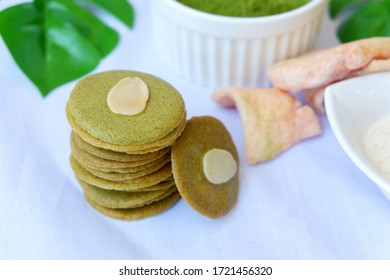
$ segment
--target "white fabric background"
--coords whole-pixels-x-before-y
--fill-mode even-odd
[[[99,66],[96,72],[112,69],[130,69],[152,73],[170,82],[184,95],[189,118],[196,115],[212,115],[220,119],[232,134],[241,158],[241,180],[239,198],[236,207],[224,218],[213,220],[203,217],[191,208],[182,200],[169,210],[157,216],[136,222],[125,222],[109,219],[92,210],[85,201],[68,163],[70,127],[65,119],[65,105],[75,81],[58,88],[44,99],[14,63],[2,40],[0,40],[0,259],[390,259],[390,204],[371,181],[350,161],[337,142],[325,117],[321,118],[323,132],[321,136],[302,142],[271,161],[253,166],[247,164],[244,153],[243,130],[238,113],[234,110],[222,109],[211,101],[209,95],[213,89],[200,87],[183,79],[164,65],[153,43],[149,1],[132,0],[136,13],[136,27],[132,32],[110,16],[106,18],[121,34],[121,44]],[[326,47],[336,45],[335,24],[325,17],[316,47]],[[21,1],[10,0],[0,2],[0,10]]]

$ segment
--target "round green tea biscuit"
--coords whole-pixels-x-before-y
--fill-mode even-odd
[[[223,124],[218,120],[209,116],[195,117],[189,120],[184,131],[181,136],[174,144],[172,148],[172,171],[176,185],[183,199],[189,203],[195,210],[204,215],[211,218],[217,218],[223,216],[228,213],[235,204],[237,199],[239,182],[238,173],[238,169],[239,159],[237,151],[231,136]],[[232,155],[237,165],[237,170],[232,178],[226,182],[218,184],[214,184],[209,181],[205,174],[203,161],[206,153],[213,149],[221,149],[227,151]]]
[[[170,147],[164,148],[154,152],[142,154],[130,154],[122,152],[117,152],[110,150],[97,147],[92,145],[85,141],[79,136],[76,133],[72,132],[72,137],[77,145],[82,149],[91,154],[95,156],[100,158],[114,161],[125,162],[129,162],[140,161],[150,159],[156,159],[163,155],[168,153],[170,151]]]
[[[166,179],[158,183],[158,184],[143,188],[134,190],[131,191],[136,192],[142,192],[153,191],[166,190],[170,187],[174,185],[175,185],[175,183],[173,179],[173,176],[171,176]]]
[[[96,203],[85,193],[83,193],[88,203],[96,210],[102,214],[108,217],[121,220],[126,220],[128,221],[133,220],[137,220],[153,216],[158,214],[168,209],[174,205],[180,198],[180,194],[176,191],[167,197],[147,205],[135,208],[119,209],[114,209],[101,206]]]
[[[171,176],[166,179],[158,183],[158,184],[147,187],[142,188],[138,189],[126,190],[123,191],[140,192],[144,192],[155,191],[166,190],[170,187],[174,185],[175,185],[175,183],[173,179],[173,176]],[[76,176],[76,178],[78,181],[82,181],[81,179]],[[99,186],[95,186],[93,187],[97,187]]]
[[[159,159],[162,159],[165,155],[163,154],[159,156],[161,158],[151,158],[137,161],[123,162],[116,161],[104,159],[100,158],[89,153],[79,147],[72,136],[70,141],[72,154],[79,162],[86,166],[97,169],[103,168],[104,169],[116,169],[131,168],[143,166],[150,163],[154,162]]]
[[[157,161],[153,161],[153,162],[143,165],[135,167],[125,168],[107,168],[97,167],[99,168],[83,165],[83,164],[79,162],[83,167],[89,170],[97,171],[99,172],[112,173],[125,174],[142,172],[143,171],[146,169],[150,168],[155,165]]]
[[[81,164],[85,169],[97,177],[99,177],[108,180],[115,181],[119,181],[117,182],[123,181],[130,180],[142,177],[153,173],[157,171],[170,162],[171,158],[169,153],[166,156],[161,159],[156,161],[154,164],[147,168],[145,168],[136,172],[128,172],[126,173],[111,171],[112,172],[102,171],[98,169],[89,168],[89,167]]]
[[[96,203],[102,206],[110,208],[133,208],[142,206],[164,198],[170,194],[177,190],[173,183],[170,188],[155,191],[139,192],[127,192],[123,191],[107,190],[96,187],[85,182],[80,180],[79,182],[84,191],[88,196],[92,200]]]
[[[74,119],[78,126],[87,132],[92,136],[105,142],[123,146],[140,146],[160,140],[176,129],[181,122],[185,113],[185,107],[182,97],[178,91],[169,84],[161,79],[149,74],[131,71],[117,70],[119,71],[110,71],[89,75],[78,82],[72,91],[68,101],[69,112]],[[147,102],[145,110],[139,114],[131,116],[113,113],[108,106],[107,101],[107,97],[109,92],[118,82],[127,77],[137,77],[143,80],[147,85],[149,92],[149,98]]]
[[[168,156],[170,160],[170,153],[167,154],[160,159],[155,160],[149,163],[138,166],[125,168],[114,168],[100,167],[102,166],[97,167],[89,165],[79,161],[79,165],[80,164],[85,168],[89,170],[99,171],[107,173],[121,173],[119,174],[137,173],[142,172],[148,169],[152,168],[160,162],[168,158]]]
[[[175,185],[175,183],[173,179],[173,176],[171,176],[166,179],[158,183],[158,184],[147,187],[137,189],[125,190],[122,191],[137,192],[142,192],[157,191],[166,190],[174,185]],[[79,182],[83,180],[76,175],[76,178]],[[98,188],[102,188],[101,187],[90,184],[91,185]],[[114,190],[112,189],[105,189],[108,190]],[[117,191],[121,191],[123,190],[119,190]]]
[[[130,154],[143,154],[157,151],[163,148],[171,146],[174,141],[180,136],[185,127],[186,121],[186,112],[184,111],[182,118],[177,127],[167,135],[163,138],[156,141],[139,146],[133,146],[119,145],[106,142],[96,138],[83,129],[78,125],[69,111],[69,104],[67,104],[66,109],[66,115],[69,123],[75,133],[79,135],[82,139],[92,145],[100,148],[107,149],[118,152],[124,152]]]
[[[133,191],[137,190],[141,191],[142,189],[156,185],[166,180],[170,177],[172,173],[170,164],[165,165],[164,167],[153,173],[142,177],[131,180],[127,180],[122,182],[116,182],[104,179],[97,177],[91,173],[81,166],[77,160],[71,155],[70,160],[71,166],[77,178],[78,178],[90,184],[101,188],[108,189],[123,191]]]

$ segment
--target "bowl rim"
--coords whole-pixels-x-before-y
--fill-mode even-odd
[[[211,21],[215,21],[223,23],[235,23],[239,24],[246,23],[266,23],[276,21],[283,20],[295,17],[307,12],[322,4],[326,3],[330,0],[311,0],[307,3],[299,7],[292,10],[281,13],[266,16],[250,17],[239,17],[219,15],[205,12],[190,7],[175,0],[153,0],[157,3],[168,5],[173,9],[176,9],[180,12],[186,13],[187,15],[196,17],[200,19]]]
[[[338,142],[344,151],[347,155],[358,168],[371,180],[377,185],[380,190],[385,192],[390,193],[390,187],[389,180],[382,175],[380,173],[369,161],[369,159],[365,160],[361,159],[350,145],[348,140],[340,125],[337,116],[337,110],[335,109],[335,105],[337,102],[337,88],[341,84],[355,83],[361,81],[365,81],[369,80],[376,79],[382,75],[384,80],[390,76],[390,72],[383,72],[381,73],[371,74],[366,76],[356,77],[347,80],[341,81],[326,87],[324,95],[324,101],[327,113],[327,118],[331,128]]]

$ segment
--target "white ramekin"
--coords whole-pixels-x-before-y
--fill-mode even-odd
[[[153,21],[155,38],[156,43],[162,57],[169,66],[186,78],[201,85],[212,87],[229,86],[265,86],[269,84],[266,72],[271,65],[278,61],[299,55],[311,49],[313,45],[328,0],[312,0],[307,4],[294,10],[285,13],[263,17],[243,18],[222,16],[206,13],[193,9],[174,0],[152,0]]]

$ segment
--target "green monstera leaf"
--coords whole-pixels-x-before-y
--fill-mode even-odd
[[[0,33],[13,58],[20,68],[36,86],[44,97],[48,95],[54,88],[73,80],[79,78],[95,69],[99,62],[113,50],[119,41],[119,36],[116,31],[105,24],[82,4],[93,4],[109,12],[129,27],[133,27],[134,13],[131,5],[125,0],[36,0],[33,2],[21,4],[6,9],[0,12]]]
[[[342,20],[337,30],[337,35],[341,42],[347,42],[360,39],[378,36],[390,36],[390,0],[331,0],[329,8],[330,16],[335,19],[341,16]]]

